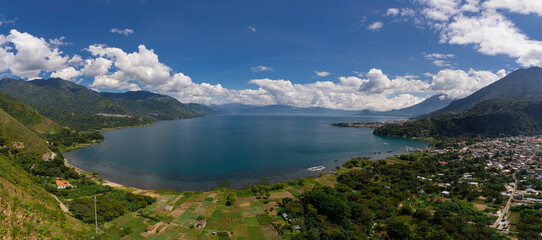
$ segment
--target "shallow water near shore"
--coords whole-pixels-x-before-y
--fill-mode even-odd
[[[320,172],[309,172],[306,168],[322,165],[329,171],[352,157],[365,156],[375,159],[404,153],[402,148],[406,146],[417,148],[423,148],[427,146],[426,142],[408,139],[380,137],[372,135],[372,129],[343,128],[330,126],[333,122],[369,122],[401,119],[390,117],[337,116],[312,116],[224,115],[217,115],[198,118],[159,122],[153,126],[104,131],[105,141],[92,146],[64,153],[69,163],[76,167],[89,172],[96,170],[102,178],[128,186],[146,189],[203,190],[218,187],[217,182],[226,181],[231,182],[230,188],[238,188],[244,185],[266,181],[274,183],[318,174]]]

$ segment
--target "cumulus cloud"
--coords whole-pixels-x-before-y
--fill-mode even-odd
[[[385,25],[381,22],[379,21],[375,21],[377,22],[374,22],[368,26],[367,27],[368,30],[374,31],[378,31]]]
[[[314,73],[319,77],[326,77],[330,75],[330,73],[326,71],[316,71],[315,69]]]
[[[64,55],[56,46],[52,45],[43,38],[39,38],[27,33],[22,33],[16,30],[11,30],[8,36],[1,35],[0,40],[0,69],[5,71],[9,70],[11,74],[25,78],[35,78],[39,76],[42,71],[50,72],[65,69],[70,59],[69,57]]]
[[[300,107],[320,107],[355,110],[365,109],[380,110],[391,110],[410,106],[425,100],[420,96],[438,93],[445,93],[453,97],[463,97],[497,80],[505,75],[505,70],[497,72],[471,70],[467,71],[444,69],[435,74],[426,74],[431,81],[422,80],[418,76],[408,75],[390,77],[379,69],[371,69],[367,72],[353,72],[354,76],[342,76],[333,81],[317,81],[300,85],[284,79],[251,79],[248,84],[254,85],[257,89],[228,89],[219,84],[199,83],[194,82],[191,77],[181,72],[176,72],[164,63],[160,62],[158,56],[153,50],[141,45],[133,52],[127,52],[119,48],[102,45],[91,45],[85,49],[91,56],[84,60],[78,55],[66,56],[50,41],[13,30],[7,35],[0,35],[0,72],[31,79],[37,77],[42,73],[50,73],[50,77],[57,77],[74,81],[78,78],[85,77],[94,78],[89,86],[94,89],[139,90],[144,89],[171,95],[183,102],[194,102],[208,104],[243,103],[257,105],[282,104]],[[453,57],[453,54],[431,53],[423,55],[429,59],[445,59]],[[271,67],[259,66],[253,69],[259,71],[271,71]],[[314,71],[320,76],[330,75],[326,72]]]
[[[251,67],[250,69],[251,71],[256,72],[273,71],[275,70],[273,68],[261,65],[258,66],[254,67]]]
[[[501,10],[506,10],[522,14],[528,14],[533,13],[541,15],[542,11],[542,2],[537,0],[489,0],[482,2],[475,0],[464,1],[458,0],[426,0],[420,1],[425,6],[422,12],[430,26],[440,32],[440,42],[459,45],[473,45],[478,52],[488,55],[496,55],[500,54],[515,58],[517,63],[524,67],[535,66],[542,66],[542,42],[531,39],[526,35],[508,18],[504,14]]]
[[[488,71],[478,71],[471,69],[467,72],[460,70],[445,69],[440,71],[436,74],[432,76],[432,82],[430,88],[432,91],[437,92],[444,93],[454,98],[463,98],[484,87],[502,78],[506,75],[506,71],[502,69],[495,73]]]
[[[130,35],[134,33],[134,30],[126,28],[127,29],[123,29],[114,28],[110,29],[111,34],[112,33],[119,34],[126,36]]]
[[[50,77],[55,78],[61,78],[61,79],[73,81],[73,78],[77,77],[82,75],[81,72],[77,70],[73,67],[69,67],[64,69],[56,71],[52,73],[51,73]]]

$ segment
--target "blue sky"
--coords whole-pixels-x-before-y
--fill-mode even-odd
[[[103,91],[149,90],[173,96],[184,102],[219,104],[237,102],[256,105],[283,104],[303,107],[316,106],[332,108],[385,110],[412,105],[435,93],[445,93],[455,98],[463,97],[518,68],[542,65],[542,34],[541,27],[542,3],[538,0],[479,0],[318,1],[95,1],[50,0],[46,1],[0,1],[0,71],[4,77],[20,77],[24,79],[60,77]]]

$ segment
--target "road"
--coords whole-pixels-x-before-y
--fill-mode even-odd
[[[502,221],[503,221],[504,217],[507,216],[508,211],[509,211],[512,200],[514,195],[517,188],[517,182],[516,175],[514,172],[513,176],[515,181],[514,183],[514,187],[510,197],[505,207],[501,213],[500,213],[498,218],[491,227],[493,228],[497,228],[499,223]]]

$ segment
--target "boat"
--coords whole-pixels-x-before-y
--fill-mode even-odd
[[[321,171],[326,168],[323,166],[314,166],[316,167],[311,167],[306,170],[311,171]]]

